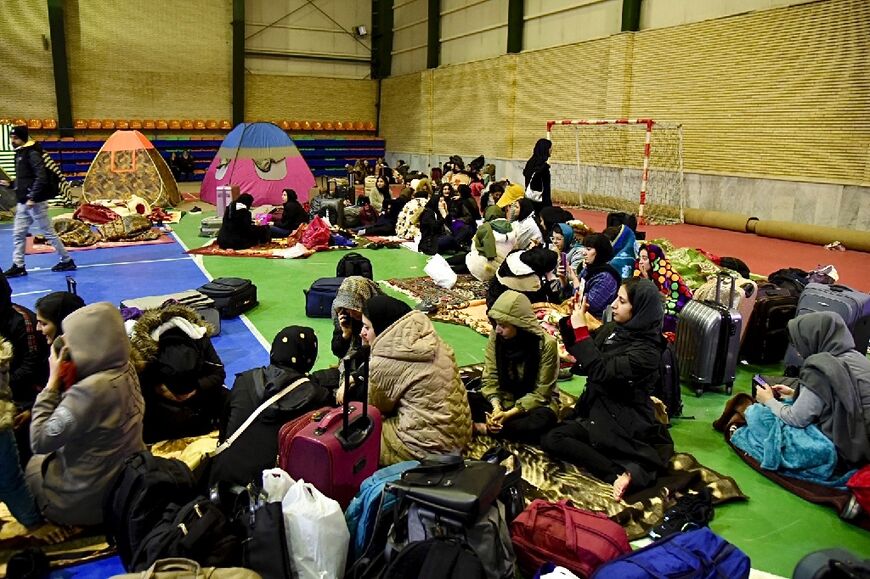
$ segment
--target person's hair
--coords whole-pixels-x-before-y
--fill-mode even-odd
[[[602,233],[608,237],[611,242],[615,241],[619,234],[621,230],[621,226],[610,226],[605,229]]]
[[[377,188],[377,181],[380,180],[384,181],[386,187],[387,186],[389,185],[388,179],[382,174],[379,174],[377,177],[375,183]]]
[[[294,189],[287,188],[282,191],[287,195],[287,200],[290,201],[297,201],[298,199],[297,194]]]
[[[470,199],[472,196],[472,194],[470,186],[465,184],[461,184],[456,188],[459,194],[462,199]]]
[[[637,287],[641,282],[643,278],[637,277],[631,277],[626,280],[623,284],[625,288],[629,303],[634,305],[634,299],[636,292]]]
[[[414,197],[414,191],[412,188],[408,187],[404,187],[400,193],[399,198],[407,201]]]
[[[449,182],[445,182],[440,185],[438,189],[439,193],[443,194],[444,189],[447,188],[449,192],[447,196],[453,196],[455,192],[453,186]]]
[[[443,197],[438,194],[433,194],[428,200],[424,206],[426,209],[430,209],[438,213],[439,211],[439,202]]]
[[[489,194],[491,195],[497,192],[504,193],[505,187],[502,182],[495,182],[489,185]]]

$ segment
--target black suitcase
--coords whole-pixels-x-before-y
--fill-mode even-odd
[[[198,291],[213,299],[216,307],[222,318],[236,317],[258,305],[256,286],[250,280],[241,278],[217,278],[197,289]]]
[[[308,290],[303,290],[306,301],[305,311],[307,317],[316,318],[330,318],[332,315],[332,304],[341,285],[345,278],[343,277],[333,277],[331,278],[321,278],[312,283]]]
[[[789,342],[787,327],[788,321],[796,316],[798,297],[790,290],[771,283],[759,283],[756,302],[748,322],[747,329],[741,349],[741,358],[753,364],[769,364],[779,362],[784,358]]]

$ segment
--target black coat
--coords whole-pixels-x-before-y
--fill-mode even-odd
[[[330,392],[312,380],[302,384],[263,412],[228,449],[214,458],[210,474],[210,485],[220,480],[242,485],[261,480],[262,470],[275,467],[278,453],[278,433],[285,423],[305,413],[328,404],[332,398]],[[226,411],[220,427],[219,437],[222,442],[233,434],[261,403],[300,377],[299,373],[292,369],[271,365],[264,368],[255,368],[237,375],[230,396]]]
[[[10,343],[13,349],[13,356],[10,366],[10,384],[14,401],[22,406],[32,406],[37,393],[46,385],[48,377],[48,348],[45,338],[36,328],[36,315],[25,307],[10,303],[0,307],[0,335]],[[4,278],[3,283],[8,287]]]
[[[666,468],[673,451],[673,443],[666,427],[656,421],[650,395],[659,376],[661,344],[647,337],[635,337],[628,331],[616,337],[617,324],[607,323],[594,333],[592,338],[573,344],[573,330],[568,329],[566,323],[560,323],[568,351],[578,360],[572,372],[587,376],[586,388],[577,402],[570,418],[582,421],[589,433],[591,445],[632,474],[632,483],[641,488],[649,486]]]
[[[309,222],[309,216],[305,211],[302,205],[298,201],[292,200],[283,205],[283,212],[281,220],[275,224],[279,228],[288,230],[292,233],[303,223]]]
[[[223,249],[246,249],[262,243],[268,242],[271,237],[269,227],[254,225],[250,209],[240,209],[230,206],[227,210],[223,218],[221,227],[218,233],[217,240],[218,246]]]
[[[422,213],[420,218],[419,225],[421,235],[421,239],[418,246],[418,250],[422,253],[429,255],[435,255],[438,251],[438,240],[443,236],[449,233],[448,226],[449,228],[450,215],[446,219],[442,217],[439,211],[427,208]]]
[[[24,203],[30,200],[37,202],[45,201],[51,197],[53,192],[49,191],[48,173],[42,154],[42,150],[39,144],[34,143],[30,145],[25,145],[15,150],[15,164],[16,176],[14,184],[18,203]]]

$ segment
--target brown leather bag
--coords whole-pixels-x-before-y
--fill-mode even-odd
[[[245,579],[262,579],[258,573],[248,569],[237,567],[226,568],[202,567],[195,561],[183,558],[168,558],[156,561],[149,569],[139,573],[133,573],[114,576],[110,579]]]

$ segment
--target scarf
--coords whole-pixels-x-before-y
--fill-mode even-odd
[[[649,256],[650,266],[649,279],[654,283],[666,300],[665,305],[666,314],[675,315],[680,312],[685,305],[693,296],[692,292],[686,285],[682,277],[676,272],[660,247],[653,244],[642,244],[638,252],[646,250]],[[633,277],[641,277],[639,258],[635,260]]]
[[[497,335],[495,344],[496,360],[500,388],[511,393],[515,398],[519,398],[531,392],[536,388],[541,352],[541,336],[532,333],[520,328],[516,328],[517,332],[516,337],[507,340]]]
[[[382,295],[378,295],[373,297],[366,302],[364,313],[370,321],[376,336],[380,334],[405,315],[411,311],[410,306],[404,302],[390,296]]]

